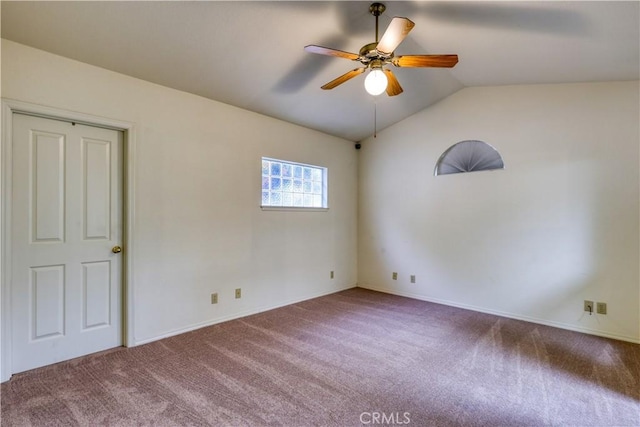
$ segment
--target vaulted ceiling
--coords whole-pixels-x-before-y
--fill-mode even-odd
[[[454,69],[392,68],[405,92],[394,97],[368,95],[363,88],[364,75],[353,79],[330,91],[320,90],[322,85],[361,64],[345,59],[316,55],[303,51],[304,45],[315,44],[357,53],[362,46],[375,41],[375,19],[369,12],[369,2],[323,1],[194,2],[112,1],[63,2],[1,1],[2,37],[70,58],[355,141],[361,140],[374,133],[374,107],[377,111],[377,130],[390,126],[467,86],[634,80],[640,79],[640,3],[603,1],[535,2],[388,1],[385,13],[379,18],[381,34],[394,16],[408,17],[417,24],[395,54],[459,54],[459,62]]]

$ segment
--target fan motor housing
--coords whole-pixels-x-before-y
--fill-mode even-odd
[[[359,54],[362,57],[374,58],[378,56],[378,53],[376,49],[377,44],[375,41],[374,43],[370,43],[364,46],[360,49]]]
[[[360,57],[358,59],[362,64],[367,64],[375,60],[380,60],[384,63],[390,62],[391,58],[393,57],[393,53],[388,55],[380,53],[376,48],[378,42],[374,42],[366,45],[361,48],[359,52]]]

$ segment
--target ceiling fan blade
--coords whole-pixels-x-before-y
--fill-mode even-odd
[[[404,39],[415,25],[416,24],[407,18],[399,17],[394,17],[388,27],[378,44],[376,48],[380,53],[391,54]]]
[[[344,74],[326,84],[321,87],[322,89],[327,90],[332,89],[341,84],[363,73],[367,68],[357,68]]]
[[[458,55],[404,55],[402,56],[394,57],[391,61],[396,67],[439,67],[450,68],[456,65],[458,61]]]
[[[343,51],[325,47],[314,45],[309,45],[304,47],[304,50],[308,52],[318,54],[355,60],[359,58],[358,54]]]
[[[382,69],[387,77],[388,81],[386,92],[388,96],[394,96],[398,95],[403,92],[403,90],[399,83],[397,79],[391,70],[387,69]]]

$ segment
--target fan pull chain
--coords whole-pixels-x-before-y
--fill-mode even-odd
[[[374,101],[374,138],[377,138],[377,102]]]

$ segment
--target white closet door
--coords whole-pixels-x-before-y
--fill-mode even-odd
[[[122,254],[117,250],[122,244],[122,132],[19,114],[13,114],[12,237],[11,301],[12,331],[12,372],[16,373],[122,345]]]

